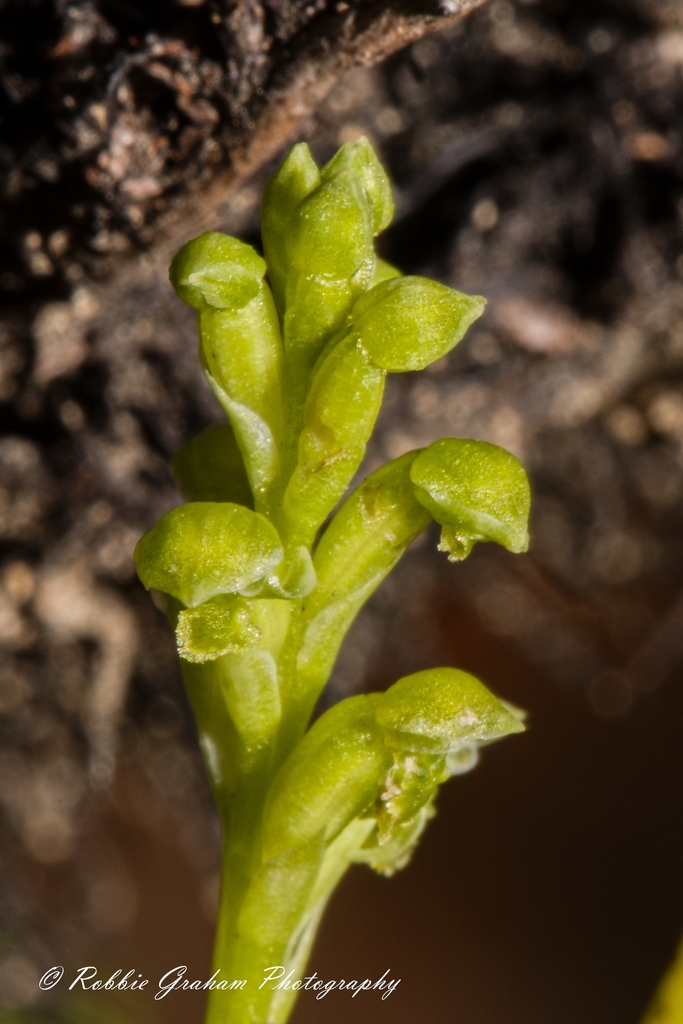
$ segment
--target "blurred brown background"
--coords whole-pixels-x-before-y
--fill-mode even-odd
[[[675,0],[492,1],[452,28],[425,37],[378,66],[346,73],[302,131],[320,160],[363,132],[376,146],[396,182],[397,218],[380,242],[381,254],[401,267],[489,297],[488,310],[456,352],[423,374],[394,377],[364,469],[442,435],[481,437],[505,445],[525,461],[535,487],[531,552],[520,558],[483,546],[462,566],[449,566],[435,550],[435,535],[413,548],[363,613],[345,647],[325,700],[386,685],[404,673],[443,662],[465,667],[529,712],[530,732],[485,751],[477,771],[449,783],[412,865],[389,881],[355,868],[341,886],[326,917],[311,967],[323,978],[399,976],[402,984],[385,1003],[372,994],[301,997],[294,1021],[459,1021],[476,1024],[636,1024],[683,928],[683,746],[680,741],[683,649],[683,141],[683,9]],[[131,555],[137,537],[179,499],[165,466],[174,448],[220,414],[197,367],[193,317],[173,297],[164,275],[169,253],[144,230],[202,164],[221,163],[219,123],[198,101],[219,106],[219,86],[182,92],[192,70],[167,43],[186,30],[164,22],[137,62],[117,64],[116,90],[103,116],[83,92],[89,67],[113,61],[136,13],[122,3],[36,3],[1,5],[4,71],[0,390],[5,427],[0,446],[0,871],[0,1020],[200,1022],[201,998],[191,994],[113,999],[98,993],[65,1003],[63,985],[40,997],[36,981],[50,965],[135,969],[152,980],[181,963],[192,977],[208,978],[221,842],[166,624],[135,579]],[[258,244],[258,197],[269,164],[221,205],[212,224]],[[50,96],[39,87],[48,44],[72,60]],[[221,6],[184,5],[183,18],[213,17]],[[37,46],[21,48],[29,11]]]

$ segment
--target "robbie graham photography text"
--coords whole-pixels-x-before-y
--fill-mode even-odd
[[[297,978],[294,969],[288,971],[282,964],[265,967],[259,989],[269,988],[273,991],[310,991],[319,1000],[336,991],[348,993],[354,998],[361,993],[369,992],[376,993],[385,1001],[395,990],[402,979],[391,979],[389,969],[378,979],[323,980],[315,972],[303,978]],[[149,981],[134,969],[125,970],[121,967],[108,977],[100,976],[97,967],[90,965],[77,969],[68,984],[69,991],[80,990],[91,992],[104,991],[148,991]],[[224,979],[219,969],[206,981],[187,979],[187,965],[179,965],[166,972],[156,983],[155,1000],[161,1000],[173,992],[188,991],[242,991],[249,983],[244,979]],[[64,980],[64,967],[54,966],[46,971],[39,982],[40,989],[47,992]]]

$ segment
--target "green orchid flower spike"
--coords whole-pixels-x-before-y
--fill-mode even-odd
[[[175,454],[170,467],[186,503],[170,511],[139,542],[134,555],[142,584],[164,595],[209,777],[224,829],[224,862],[214,961],[217,985],[210,991],[207,1024],[283,1024],[299,988],[264,984],[264,972],[278,964],[291,979],[301,978],[323,909],[336,884],[352,862],[364,862],[387,876],[405,864],[433,810],[438,787],[447,779],[475,765],[479,746],[523,729],[522,717],[467,673],[449,668],[427,670],[397,681],[387,692],[346,698],[308,726],[344,637],[358,612],[415,538],[434,520],[441,526],[441,547],[453,561],[466,557],[476,542],[497,542],[513,552],[526,551],[529,488],[524,469],[511,454],[487,442],[446,438],[387,463],[344,497],[360,465],[380,408],[387,373],[421,370],[450,351],[484,309],[485,301],[418,277],[405,276],[375,256],[374,237],[390,223],[394,208],[389,180],[366,139],[359,139],[319,170],[305,144],[297,145],[263,190],[262,227],[265,260],[243,242],[212,231],[187,243],[174,258],[169,277],[179,297],[197,311],[200,362],[228,419],[203,431]]]

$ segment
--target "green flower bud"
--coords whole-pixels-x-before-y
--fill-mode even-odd
[[[290,266],[288,251],[291,221],[301,201],[320,184],[320,174],[306,143],[300,143],[294,147],[276,174],[269,178],[264,187],[261,210],[261,230],[264,252],[268,268],[268,275],[278,307],[284,314],[286,282]]]
[[[164,515],[157,525],[140,539],[135,550],[135,561],[139,577],[147,589],[154,588],[175,597],[189,607],[194,607],[218,594],[240,592],[267,576],[284,555],[277,532],[264,517],[241,506],[230,503],[194,502],[173,509]]]
[[[386,691],[376,708],[376,721],[383,728],[386,742],[394,749],[418,753],[448,754],[470,745],[493,741],[509,734],[524,731],[524,725],[517,716],[472,675],[454,668],[437,668],[416,673],[401,679]]]
[[[470,324],[482,314],[485,304],[484,298],[463,294],[436,282],[422,278],[408,276],[385,280],[371,289],[356,302],[352,311],[353,332],[375,363],[390,372],[402,372],[422,369],[446,354],[461,340]]]
[[[335,155],[320,172],[322,182],[331,181],[340,171],[348,169],[354,171],[360,181],[372,212],[373,234],[376,235],[390,225],[394,212],[394,205],[390,181],[366,137],[362,136],[357,141],[347,143],[341,147]]]
[[[183,246],[172,260],[169,276],[175,291],[184,302],[198,310],[209,308],[239,310],[258,295],[266,268],[265,262],[252,247],[234,238],[218,232],[206,232]]]
[[[449,558],[454,561],[465,558],[476,541],[495,541],[515,553],[526,551],[528,544],[527,522],[530,502],[530,490],[526,473],[517,459],[504,449],[489,443],[472,440],[442,439],[427,447],[415,461],[410,472],[417,498],[443,527],[440,547],[449,553]]]
[[[321,833],[327,845],[354,819],[375,801],[382,774],[389,768],[394,759],[382,739],[382,731],[376,726],[374,714],[379,695],[350,697],[332,707],[315,722],[278,772],[272,785],[263,820],[263,849],[266,860]]]
[[[308,372],[325,343],[344,323],[353,302],[370,283],[374,270],[373,227],[372,214],[361,183],[355,171],[342,170],[330,180],[323,183],[300,204],[293,218],[288,249],[291,267],[287,280],[286,311],[284,322],[285,349],[301,363],[304,372]]]

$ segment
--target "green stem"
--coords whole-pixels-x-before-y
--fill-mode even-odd
[[[197,721],[205,757],[221,814],[224,839],[223,866],[213,965],[217,983],[225,980],[227,987],[210,991],[206,1024],[265,1024],[272,993],[261,986],[266,968],[282,961],[295,923],[290,912],[275,935],[268,933],[268,922],[274,922],[298,883],[305,899],[317,873],[318,861],[315,850],[308,862],[264,875],[260,844],[264,802],[275,772],[298,739],[306,724],[295,735],[288,729],[285,742],[280,730],[282,705],[286,708],[296,664],[299,609],[297,602],[268,602],[266,616],[261,620],[264,648],[237,655],[227,655],[205,666],[186,666],[185,677]],[[228,796],[215,764],[216,751],[210,738],[218,734],[217,704],[223,707],[221,730],[227,715],[234,739],[230,759],[235,768]],[[243,989],[228,987],[239,980],[247,981]],[[258,934],[259,922],[266,923],[266,935]],[[257,921],[256,934],[250,922]]]
[[[292,972],[291,983],[302,978],[320,922],[331,895],[353,860],[354,855],[375,826],[374,818],[354,820],[327,849],[314,887],[309,899],[306,910],[290,940],[284,965],[285,970],[284,979]],[[291,987],[277,989],[272,1001],[268,1024],[286,1024],[299,991]]]

